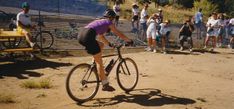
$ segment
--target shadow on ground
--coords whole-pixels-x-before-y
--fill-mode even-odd
[[[96,107],[103,106],[114,105],[119,104],[124,102],[129,103],[133,103],[138,104],[142,106],[160,106],[174,104],[186,105],[196,103],[196,101],[192,100],[193,99],[178,97],[162,93],[161,92],[160,90],[156,89],[137,89],[127,94],[124,94],[118,95],[112,98],[100,98],[94,99],[86,103],[80,104],[78,104],[78,105],[86,107]],[[92,104],[88,103],[91,102]]]
[[[28,77],[39,77],[43,75],[44,74],[37,72],[31,70],[33,70],[47,68],[58,69],[56,68],[66,66],[70,66],[73,64],[69,63],[63,63],[48,61],[43,59],[37,58],[33,60],[29,60],[25,61],[20,60],[13,62],[9,62],[5,64],[0,65],[0,79],[3,79],[5,75],[5,77],[15,77],[19,79],[28,79]]]

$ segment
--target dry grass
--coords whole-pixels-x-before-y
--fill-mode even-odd
[[[15,97],[14,95],[10,94],[0,93],[0,103],[15,103],[16,102]]]
[[[51,80],[47,78],[48,79],[43,79],[39,81],[33,80],[28,80],[21,83],[20,86],[24,88],[35,89],[47,89],[52,88],[52,84]]]
[[[151,3],[148,10],[149,15],[150,15],[154,13],[158,12],[157,9],[160,8],[163,10],[164,15],[164,19],[168,19],[171,20],[172,23],[183,23],[184,19],[188,18],[189,16],[193,16],[195,13],[195,11],[191,9],[179,9],[172,6],[156,7],[155,8],[154,3]],[[131,20],[131,14],[132,16],[131,9],[132,3],[135,3],[132,1],[136,1],[134,0],[126,0],[126,3],[122,5],[121,6],[121,17],[125,19]],[[139,9],[141,10],[144,7],[140,5]],[[111,8],[113,7],[113,4],[112,4],[108,7]]]

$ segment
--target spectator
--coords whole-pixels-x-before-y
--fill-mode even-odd
[[[191,19],[189,19],[185,21],[179,32],[179,36],[180,44],[181,45],[180,50],[183,51],[184,49],[184,41],[188,41],[189,47],[189,51],[192,52],[193,42],[191,35],[192,37],[192,32],[194,31],[194,27],[192,21],[191,23]]]
[[[158,12],[159,16],[158,14],[159,18],[158,16],[159,23],[162,23],[163,21],[163,14],[162,9],[158,8],[160,9],[158,9],[159,13]]]
[[[200,7],[197,13],[196,13],[194,17],[195,17],[195,22],[197,33],[197,38],[200,39],[201,39],[201,31],[203,19],[202,9]]]
[[[116,28],[117,27],[119,23],[120,11],[121,10],[120,7],[120,2],[118,1],[116,1],[114,7],[113,5],[113,9],[116,14],[115,23]]]
[[[35,25],[32,25],[32,23],[30,17],[28,13],[30,8],[30,5],[26,2],[25,1],[22,5],[22,11],[17,14],[17,21],[16,19],[17,27],[17,31],[21,34],[25,35],[26,39],[26,40],[30,46],[31,47],[33,48],[35,45],[34,41],[33,43],[31,32],[30,29],[36,28],[35,27]]]
[[[152,51],[152,49],[155,54],[157,52],[156,47],[156,32],[157,34],[156,27],[156,20],[158,16],[156,15],[158,14],[154,14],[148,19],[147,23],[148,25],[147,32],[148,46],[146,49],[146,51]]]
[[[208,43],[211,37],[213,39],[212,42],[212,46],[211,51],[214,51],[214,49],[216,45],[216,37],[218,37],[218,32],[221,24],[220,23],[218,19],[217,18],[217,13],[212,13],[212,18],[209,19],[207,23],[207,36],[205,41],[205,45],[204,49],[206,49],[208,45]]]
[[[223,39],[225,36],[225,27],[224,29],[225,25],[225,21],[224,16],[221,12],[218,16],[219,24],[220,22],[220,27],[217,39],[217,47],[221,47],[223,43]]]
[[[169,42],[165,42],[169,40],[169,36],[170,32],[171,31],[169,26],[170,22],[170,20],[164,20],[166,21],[160,24],[160,29],[159,34],[161,35],[159,35],[162,42],[162,50],[165,55],[167,52],[166,47],[166,43],[167,43]]]
[[[234,47],[234,18],[232,18],[229,22],[229,35],[231,36],[230,41],[229,47],[233,49]]]
[[[143,35],[141,40],[144,41],[146,40],[146,36],[147,24],[146,23],[149,16],[148,15],[147,8],[148,10],[148,3],[145,3],[144,7],[141,12],[141,16],[140,21],[141,29],[143,29]]]
[[[132,16],[133,14],[132,21],[132,29],[136,28],[135,27],[134,25],[136,22],[136,26],[138,30],[139,28],[139,7],[135,2],[132,6]]]

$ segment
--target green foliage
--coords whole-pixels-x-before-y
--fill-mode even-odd
[[[203,0],[199,1],[195,1],[194,4],[194,8],[196,12],[199,8],[203,8],[202,9],[203,14],[207,17],[208,16],[213,12],[217,12],[218,10],[218,6],[215,4],[213,4],[207,0]]]
[[[194,0],[177,0],[177,4],[179,4],[185,7],[186,8],[192,8],[193,6],[193,4]]]

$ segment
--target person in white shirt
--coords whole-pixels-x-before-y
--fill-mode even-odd
[[[147,34],[148,46],[146,49],[146,51],[152,51],[152,49],[155,54],[157,52],[156,47],[156,37],[158,33],[157,34],[156,25],[157,25],[156,20],[158,16],[156,15],[158,14],[154,14],[148,19],[147,24],[148,26],[146,34]]]
[[[146,36],[147,24],[146,23],[149,16],[148,15],[147,8],[148,10],[148,3],[145,3],[144,7],[141,12],[141,17],[140,15],[141,19],[140,17],[140,23],[142,30],[143,28],[143,33],[142,40],[145,41],[146,40]]]
[[[211,49],[212,52],[216,46],[216,38],[217,38],[219,34],[219,30],[221,26],[221,25],[218,19],[217,18],[217,13],[212,13],[212,18],[208,20],[207,25],[207,36],[205,41],[205,45],[204,49],[206,49],[208,45],[208,43],[211,37],[212,39],[212,45],[213,45]]]
[[[200,39],[201,39],[201,31],[203,19],[202,9],[200,7],[197,13],[196,13],[194,17],[195,21],[196,28],[197,32],[197,38]]]
[[[232,18],[231,20],[230,18],[229,25],[229,35],[231,36],[230,40],[230,44],[229,47],[233,49],[234,47],[234,18]]]
[[[17,31],[21,34],[25,35],[26,39],[26,40],[32,48],[36,45],[35,44],[32,40],[32,37],[30,29],[36,28],[35,27],[35,25],[32,25],[31,19],[28,13],[30,8],[30,5],[26,2],[25,1],[22,5],[22,10],[19,14],[18,12],[16,21],[17,25]]]
[[[161,38],[162,44],[162,50],[165,55],[167,53],[166,48],[166,41],[170,39],[168,39],[169,37],[169,35],[171,30],[169,26],[170,22],[170,20],[165,20],[165,22],[161,23],[160,26],[161,27],[159,33]]]
[[[114,12],[116,13],[115,22],[115,26],[117,27],[119,23],[120,11],[121,10],[120,7],[120,2],[118,1],[116,1],[114,6],[113,7]]]
[[[139,7],[135,2],[132,6],[132,17],[133,15],[132,20],[132,29],[134,29],[135,28],[134,24],[136,23],[136,29],[139,29]]]

